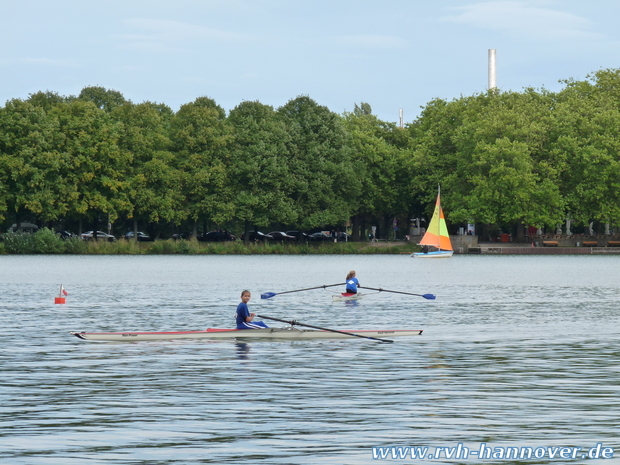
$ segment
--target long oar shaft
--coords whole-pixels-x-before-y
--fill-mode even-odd
[[[357,337],[378,341],[378,342],[393,343],[393,341],[391,340],[376,338],[369,336],[358,335],[358,334],[342,331],[311,325],[301,323],[294,320],[286,320],[260,315],[256,315],[260,318],[286,323],[292,326],[302,326],[320,330],[333,332],[347,335]]]
[[[338,283],[336,284],[324,285],[320,286],[302,289],[287,291],[277,293],[271,292],[269,292],[261,294],[261,299],[266,299],[276,296],[274,295],[278,295],[290,293],[310,290],[321,289],[329,287],[340,286],[340,285],[344,285],[347,283]]]
[[[381,292],[386,292],[397,293],[401,294],[417,296],[423,297],[426,299],[433,300],[437,297],[433,294],[418,294],[399,291],[390,290],[379,288],[375,288],[363,286],[359,286],[365,289],[369,289],[374,290]]]
[[[309,288],[302,289],[289,291],[285,291],[283,292],[277,293],[278,295],[283,294],[302,291],[312,290],[343,285],[347,284],[345,283],[339,283],[337,284],[325,285]]]

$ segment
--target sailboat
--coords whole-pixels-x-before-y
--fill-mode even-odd
[[[453,256],[453,249],[448,232],[446,223],[440,200],[440,188],[438,188],[438,193],[434,212],[428,228],[419,244],[425,246],[433,246],[438,250],[424,252],[414,253],[410,256],[422,258],[448,258]]]

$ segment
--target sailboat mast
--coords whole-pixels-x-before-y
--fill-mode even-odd
[[[437,209],[438,215],[438,219],[442,218],[441,217],[441,204],[440,189],[440,185],[438,185],[438,192],[437,201],[438,211]],[[438,243],[437,247],[440,251],[441,249],[440,245],[441,241],[441,221],[437,221],[437,231]]]

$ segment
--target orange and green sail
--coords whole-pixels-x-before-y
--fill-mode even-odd
[[[441,207],[440,198],[440,193],[438,193],[434,212],[425,234],[419,244],[422,245],[427,245],[436,247],[442,250],[453,250],[448,231],[443,211]]]

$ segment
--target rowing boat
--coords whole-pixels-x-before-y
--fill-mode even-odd
[[[210,328],[204,331],[153,332],[69,332],[80,339],[91,341],[105,341],[110,342],[121,341],[126,342],[149,341],[183,339],[267,339],[291,340],[324,339],[346,339],[356,335],[364,337],[383,337],[414,336],[422,334],[422,330],[345,330],[338,332],[319,330],[309,330],[288,327],[284,328],[249,329],[245,330],[229,329],[220,329]]]
[[[334,301],[347,301],[358,300],[362,299],[365,295],[361,293],[343,293],[339,294],[336,294],[332,295],[333,302]]]

